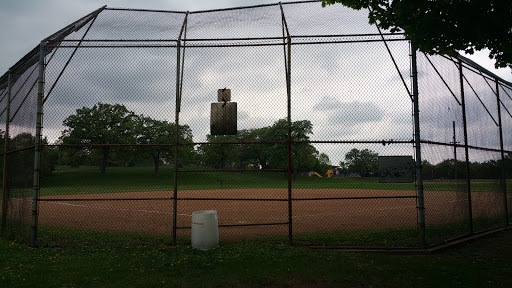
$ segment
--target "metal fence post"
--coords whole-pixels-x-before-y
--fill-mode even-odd
[[[173,232],[172,230],[173,245],[177,245],[177,200],[178,178],[178,160],[177,162],[178,154],[179,124],[180,100],[180,78],[181,42],[179,39],[177,42],[177,49],[176,88],[176,98],[175,121],[175,126],[174,157],[174,172],[173,207]]]
[[[508,227],[509,223],[508,206],[506,182],[505,161],[504,153],[503,130],[502,132],[501,110],[499,90],[499,84],[498,79],[495,79],[496,87],[496,94],[498,110],[498,117],[500,142],[501,164],[501,174],[500,185],[503,191],[504,197],[504,204],[506,224]]]
[[[36,127],[35,142],[34,165],[33,190],[32,207],[31,239],[30,244],[31,247],[37,247],[38,210],[38,199],[40,187],[40,169],[41,147],[41,136],[42,124],[43,110],[44,88],[44,78],[45,62],[46,42],[42,41],[40,45],[39,58],[38,92],[37,97],[37,104]]]
[[[292,131],[291,112],[291,85],[290,78],[291,74],[290,70],[291,62],[290,58],[291,54],[291,37],[288,29],[284,12],[283,8],[281,3],[279,3],[281,13],[283,40],[283,45],[285,65],[286,79],[287,103],[287,135],[288,133],[287,142],[287,157],[288,161],[287,165],[288,195],[288,231],[289,245],[292,246],[293,244],[293,233],[292,196],[292,179],[291,181],[292,173],[292,139],[291,135]],[[288,42],[286,45],[285,38]]]
[[[464,145],[465,152],[466,172],[466,177],[467,181],[466,186],[467,186],[468,202],[468,210],[469,226],[470,234],[473,234],[472,208],[471,187],[470,171],[469,152],[468,144],[467,125],[466,111],[465,100],[464,85],[463,83],[464,79],[461,58],[458,61],[460,89],[461,97],[461,101],[463,121]]]
[[[291,54],[291,38],[288,34],[287,61],[287,101],[288,139],[287,143],[288,147],[288,169],[287,173],[288,177],[288,212],[289,220],[288,218],[289,226],[289,244],[293,246],[293,241],[292,204],[292,183],[291,179],[292,175],[292,152],[291,154],[292,146],[292,139],[291,135],[292,131],[291,112],[291,70],[290,72],[291,60],[290,58]]]
[[[4,145],[3,174],[3,186],[2,209],[2,215],[1,234],[4,235],[6,229],[7,221],[7,215],[8,204],[7,206],[8,196],[7,174],[8,172],[8,158],[7,154],[9,142],[9,135],[10,113],[11,91],[12,86],[11,73],[11,69],[9,69],[8,74],[8,88],[6,114],[6,126],[4,136],[5,137],[4,141]]]
[[[418,218],[419,236],[419,240],[421,247],[426,247],[425,226],[425,215],[422,172],[422,168],[421,147],[419,115],[418,88],[416,49],[413,42],[411,42],[411,52],[413,92],[414,127],[415,125],[414,132],[415,143],[416,149],[415,153],[416,159],[416,180],[418,203]]]

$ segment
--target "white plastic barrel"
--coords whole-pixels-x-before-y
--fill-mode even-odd
[[[193,249],[194,248],[202,250],[206,250],[218,247],[219,243],[218,223],[217,212],[216,210],[201,210],[192,212],[191,239]]]

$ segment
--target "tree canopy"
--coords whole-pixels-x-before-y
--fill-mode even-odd
[[[512,153],[505,153],[504,162],[501,159],[497,160],[489,160],[481,162],[476,161],[469,163],[470,177],[474,179],[498,179],[501,177],[502,165],[504,165],[505,171],[505,178],[510,179],[512,176]],[[466,161],[456,161],[453,159],[446,159],[434,165],[425,160],[422,161],[424,179],[464,179],[467,177],[466,170]]]
[[[254,129],[249,129],[239,130],[236,135],[223,135],[217,136],[207,135],[207,142],[212,143],[235,142],[242,143],[254,143],[258,142],[261,144],[231,144],[227,145],[215,144],[204,144],[199,147],[199,152],[204,165],[215,168],[237,168],[242,169],[246,168],[279,169],[286,169],[288,166],[287,146],[286,144],[288,131],[286,119],[280,119],[270,126]],[[292,156],[292,170],[295,172],[317,170],[323,173],[330,167],[329,157],[325,154],[320,154],[314,146],[309,143],[294,143],[291,150]],[[308,120],[295,121],[291,123],[291,135],[293,141],[308,141],[313,129],[312,123]],[[283,141],[281,143],[269,143],[269,142]]]
[[[156,120],[142,115],[137,119],[137,123],[134,124],[135,128],[135,134],[137,144],[157,144],[157,145],[144,147],[144,154],[148,154],[152,158],[155,171],[155,176],[159,176],[160,174],[159,170],[160,162],[164,159],[170,162],[174,159],[173,146],[158,145],[159,144],[175,144],[175,124],[160,120]],[[188,125],[179,125],[179,142],[192,142],[192,131]],[[186,159],[190,158],[193,151],[193,147],[189,145],[179,149],[178,153],[178,157],[182,159]]]
[[[378,153],[372,151],[368,149],[364,149],[360,150],[355,147],[345,154],[345,162],[340,162],[340,166],[343,167],[347,166],[349,171],[355,172],[366,173],[367,176],[372,175],[378,175]]]
[[[109,164],[120,165],[135,165],[135,163],[147,163],[146,159],[151,159],[155,169],[155,177],[160,175],[159,168],[161,162],[172,163],[174,155],[172,146],[175,142],[175,124],[166,121],[158,120],[142,115],[137,115],[122,105],[99,103],[90,108],[85,107],[76,110],[75,114],[68,116],[63,123],[66,128],[58,141],[63,144],[85,144],[67,150],[63,155],[66,163],[77,166],[83,163],[91,165],[99,163],[100,171],[103,176]],[[182,161],[188,161],[196,155],[192,145],[186,145],[179,148],[178,155]],[[192,131],[188,125],[180,125],[178,130],[179,136],[179,142],[192,142]],[[86,144],[135,144],[131,146],[114,147],[109,145],[103,145],[98,148],[90,147]]]
[[[489,49],[490,53],[489,57],[496,60],[495,67],[512,67],[512,1],[506,0],[489,0],[485,1],[473,0],[388,0],[322,0],[322,6],[340,3],[354,9],[370,9],[369,24],[376,24],[381,28],[395,32],[403,30],[406,38],[413,41],[420,51],[431,54],[439,54],[456,55],[457,51],[462,51],[471,54],[476,50]]]
[[[63,125],[67,127],[62,133],[61,139],[63,144],[124,144],[133,143],[134,133],[133,125],[136,121],[137,116],[123,105],[98,103],[91,108],[84,107],[76,110],[75,114],[69,116],[63,121]],[[111,146],[101,146],[101,158],[100,167],[101,175],[105,174],[109,154],[111,150]]]

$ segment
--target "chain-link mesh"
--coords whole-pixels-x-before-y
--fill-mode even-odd
[[[422,54],[418,54],[418,71],[421,138],[433,144],[421,144],[422,151],[425,204],[426,238],[428,243],[434,243],[459,236],[469,232],[469,203],[467,190],[465,186],[466,172],[464,163],[466,159],[464,150],[461,146],[464,142],[462,107],[462,97],[460,92],[458,67],[454,64],[453,59]]]
[[[499,85],[499,89],[498,91],[500,99],[501,119],[503,135],[503,141],[505,153],[504,158],[504,163],[505,177],[506,181],[505,183],[506,187],[507,203],[506,209],[508,213],[508,223],[509,225],[512,213],[512,186],[511,182],[512,176],[512,133],[507,132],[512,130],[512,87],[505,86],[503,85]]]
[[[466,68],[463,72],[468,89],[466,89],[467,96],[468,132],[468,144],[480,148],[489,148],[495,151],[487,150],[471,149],[469,156],[474,164],[481,163],[481,165],[472,165],[470,172],[471,178],[476,178],[471,184],[472,207],[473,211],[474,225],[476,231],[486,230],[495,226],[503,225],[506,221],[504,192],[500,183],[503,176],[501,171],[503,163],[500,152],[500,132],[507,134],[511,131],[504,130],[499,126],[500,120],[498,113],[498,105],[494,79],[488,78],[488,76],[474,71],[467,71]]]
[[[34,166],[35,117],[37,90],[37,65],[35,64],[24,71],[10,71],[14,75],[19,75],[18,79],[11,79],[10,97],[7,90],[4,107],[2,114],[3,131],[7,131],[7,121],[8,123],[8,140],[7,153],[3,155],[7,158],[7,165],[2,164],[3,169],[7,168],[5,181],[6,180],[3,199],[8,203],[5,205],[6,211],[2,213],[5,218],[2,222],[4,232],[9,238],[13,238],[28,243],[30,235],[30,223],[32,212],[32,201]],[[3,143],[5,148],[5,132],[3,139]]]
[[[4,221],[6,221],[4,211],[6,208],[6,202],[4,199],[4,192],[4,159],[6,159],[5,150],[5,142],[6,130],[5,132],[7,113],[3,112],[0,115],[0,131],[0,150],[1,154],[0,158],[2,167],[1,172],[1,176],[0,181],[2,189],[2,196],[0,202],[1,203],[0,210],[2,213],[2,217],[0,218],[2,221],[2,226],[5,226]],[[4,88],[0,89],[0,111],[4,111],[5,111],[7,107],[8,97],[8,83],[0,83]],[[5,234],[5,230],[0,232]],[[5,82],[9,81],[5,78]]]
[[[5,136],[1,140],[2,157],[7,157],[6,183],[4,192],[3,233],[29,243],[31,222],[37,223],[37,240],[40,247],[93,244],[190,244],[193,211],[217,210],[220,241],[252,240],[326,246],[416,247],[431,245],[476,232],[506,225],[511,200],[512,110],[512,85],[461,59],[417,53],[418,87],[413,87],[414,68],[409,43],[401,33],[390,33],[368,24],[368,11],[355,11],[337,4],[322,9],[319,2],[300,2],[195,12],[134,10],[103,7],[45,39],[42,150],[37,168],[36,130],[39,46],[13,67],[10,108],[8,113],[8,77],[0,77],[0,124],[3,134],[9,126],[8,150],[4,152]],[[419,131],[415,129],[414,88],[419,91]],[[33,191],[37,192],[37,214],[31,214]],[[236,110],[236,118],[215,112]]]
[[[186,13],[182,12],[152,11],[148,11],[121,9],[110,9],[108,8],[100,12],[89,30],[89,25],[85,25],[77,32],[68,36],[65,40],[80,40],[88,29],[85,39],[90,40],[96,40],[98,45],[107,45],[104,40],[114,40],[113,43],[121,41],[129,41],[129,45],[142,40],[175,40],[178,38],[183,22]],[[136,40],[132,42],[128,40]]]
[[[501,156],[500,145],[500,133],[503,133],[504,156],[508,153],[506,148],[510,140],[507,135],[511,133],[505,127],[509,116],[505,108],[500,121],[496,91],[496,80],[489,75],[483,73],[473,67],[467,66],[460,69],[458,60],[439,56],[421,55],[418,60],[419,70],[420,100],[421,136],[428,145],[422,143],[423,159],[428,162],[423,165],[425,193],[437,193],[446,200],[435,206],[444,206],[444,211],[450,211],[453,220],[450,229],[443,229],[443,225],[437,225],[448,216],[429,213],[429,204],[426,199],[427,238],[434,243],[466,234],[481,231],[504,225],[507,221],[504,188],[507,168]],[[456,196],[450,200],[449,194]],[[465,139],[465,132],[467,136],[467,143]],[[461,86],[464,90],[462,96]]]

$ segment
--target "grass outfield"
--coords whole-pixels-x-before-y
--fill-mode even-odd
[[[153,167],[108,167],[106,175],[100,176],[98,167],[84,167],[74,168],[63,166],[59,166],[52,176],[41,178],[41,196],[76,194],[88,194],[126,192],[169,191],[173,189],[173,170],[169,167],[161,167],[160,177],[155,177]],[[178,186],[180,190],[196,190],[254,188],[287,188],[287,174],[275,172],[180,172],[178,180]],[[401,183],[397,184],[381,183],[375,178],[322,178],[302,176],[293,177],[292,187],[298,189],[327,189],[331,188],[340,189],[395,190],[415,190],[415,183]],[[464,181],[443,180],[441,181],[425,181],[424,186],[425,191],[460,191],[463,187]],[[499,192],[500,188],[497,180],[473,180],[471,186],[472,192]],[[512,179],[507,183],[508,187],[512,187]]]
[[[186,246],[114,246],[110,247],[84,246],[77,248],[45,248],[33,249],[5,240],[0,241],[0,287],[512,287],[512,230],[509,229],[434,255],[406,256],[365,253],[351,253],[338,250],[313,250],[308,248],[246,243],[227,243],[214,250],[199,251]]]

